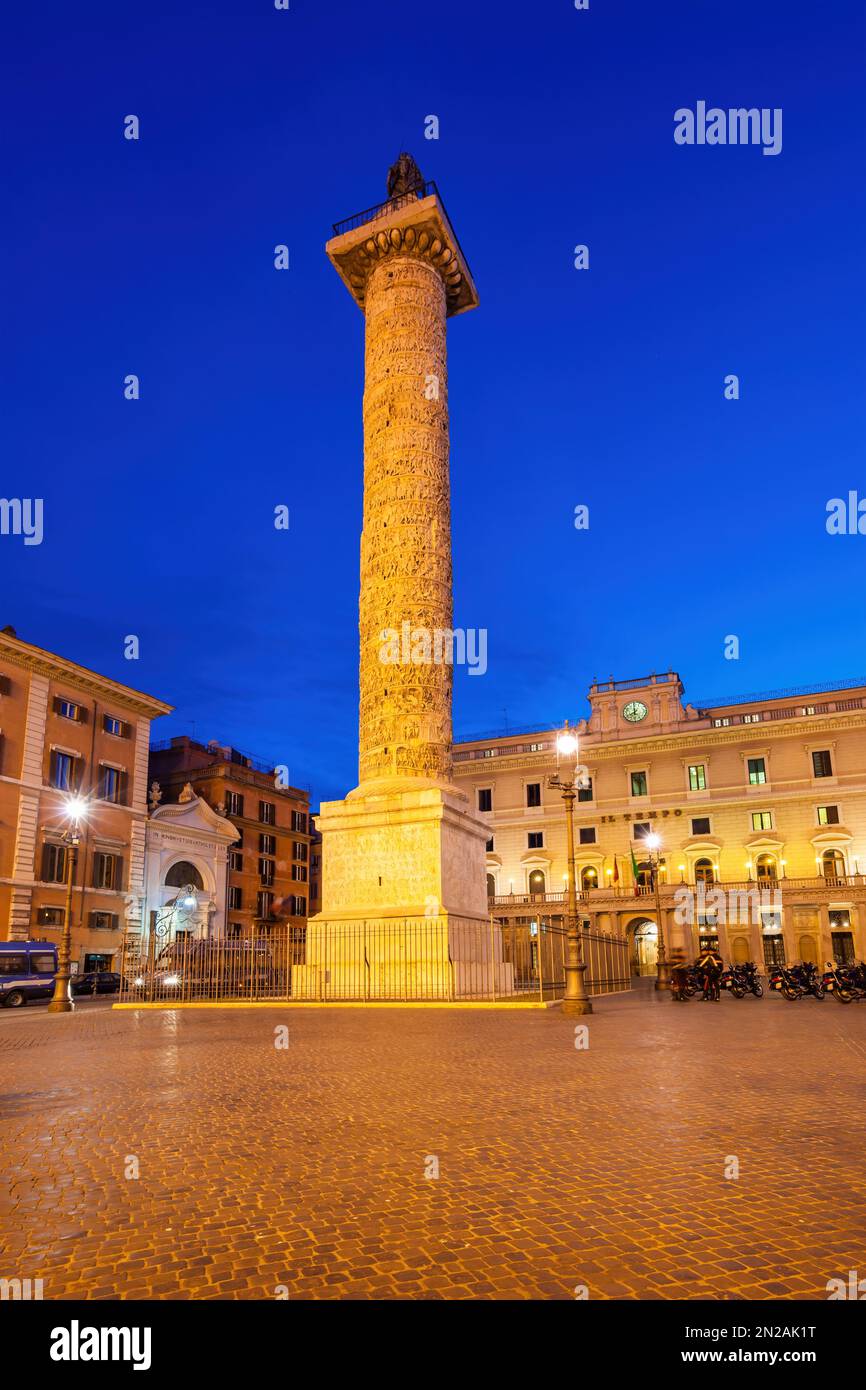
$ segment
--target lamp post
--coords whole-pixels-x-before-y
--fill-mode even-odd
[[[80,838],[80,825],[86,814],[86,802],[80,797],[73,795],[68,798],[66,804],[67,824],[62,836],[66,849],[66,905],[53,995],[48,1007],[48,1012],[72,1012],[74,1008],[70,987],[71,967],[71,925],[74,882]]]
[[[644,844],[649,853],[649,861],[653,879],[657,917],[657,975],[655,985],[656,990],[665,990],[671,988],[670,967],[667,961],[659,886],[661,863],[661,839],[657,834],[652,833],[644,839]]]
[[[566,811],[568,867],[565,969],[565,994],[561,1005],[563,1014],[575,1016],[592,1013],[591,1001],[586,991],[585,976],[586,965],[583,961],[579,931],[575,874],[574,821],[574,803],[576,798],[578,757],[578,739],[565,722],[565,727],[556,739],[557,757],[557,773],[548,780],[548,785],[561,791]]]

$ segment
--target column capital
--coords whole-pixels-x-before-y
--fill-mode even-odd
[[[478,295],[467,263],[438,194],[433,192],[422,198],[402,196],[384,204],[366,221],[334,236],[326,245],[327,254],[358,306],[364,311],[368,276],[381,261],[391,255],[406,255],[425,260],[437,269],[445,286],[448,317],[458,314],[478,306]]]

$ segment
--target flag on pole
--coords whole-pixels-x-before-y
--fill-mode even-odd
[[[630,849],[632,869],[634,880],[634,888],[636,897],[639,893],[639,871],[633,848]]]
[[[618,885],[619,881],[619,872],[616,854],[614,856],[614,862],[612,880],[614,885]]]

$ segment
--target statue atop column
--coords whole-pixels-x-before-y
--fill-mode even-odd
[[[420,197],[424,186],[424,179],[415,161],[409,153],[401,152],[393,165],[389,168],[387,183],[388,199],[393,199],[413,193]]]

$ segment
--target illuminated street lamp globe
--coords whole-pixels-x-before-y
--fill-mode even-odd
[[[578,741],[575,735],[566,730],[559,734],[556,741],[557,751],[564,757],[570,757],[576,755],[578,747]]]

